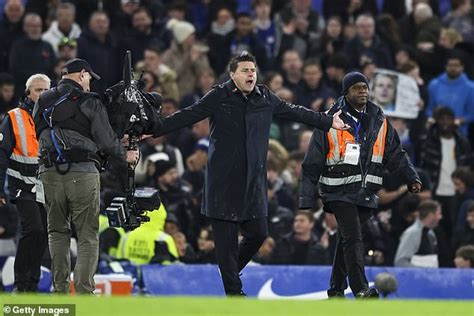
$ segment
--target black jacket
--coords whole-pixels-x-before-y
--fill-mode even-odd
[[[294,233],[293,232],[283,236],[278,242],[273,252],[272,257],[271,264],[295,264],[296,244],[294,237]],[[306,259],[303,263],[303,265],[326,265],[330,264],[329,254],[327,250],[322,247],[319,243],[317,237],[313,234],[309,242],[307,252]]]
[[[233,81],[229,80],[225,83],[215,87],[196,103],[175,113],[164,120],[162,129],[155,132],[155,136],[159,136],[210,117],[210,139],[203,197],[202,213],[208,217],[235,221],[240,221],[268,216],[266,164],[270,126],[274,117],[297,121],[320,128],[327,131],[332,126],[332,117],[325,114],[317,113],[300,106],[293,105],[281,100],[265,86],[257,85],[252,93],[246,97],[237,89]]]
[[[438,186],[442,159],[441,138],[438,127],[435,123],[429,130],[420,140],[421,148],[419,162],[419,167],[428,173],[433,184],[433,190],[436,190]],[[455,135],[455,150],[454,155],[457,167],[465,166],[469,166],[472,157],[471,148],[468,140],[456,132]]]
[[[76,148],[94,153],[99,151],[122,161],[126,161],[126,154],[125,150],[121,145],[109,122],[107,113],[105,107],[96,94],[83,92],[81,86],[77,83],[68,79],[62,79],[56,89],[52,89],[47,91],[42,94],[35,105],[33,112],[33,116],[41,153],[44,148],[51,152],[55,150],[50,135],[50,131],[48,127],[43,129],[45,123],[42,113],[44,109],[55,103],[61,96],[69,92],[74,100],[68,100],[69,104],[63,104],[66,106],[79,106],[74,117],[67,119],[79,125],[83,123],[88,126],[81,127],[90,134],[89,137],[71,127],[62,127],[60,135],[69,148]],[[70,171],[85,171],[84,167],[78,166],[82,164],[92,164],[89,162],[73,164]],[[55,112],[61,113],[58,109],[61,105],[59,105]],[[94,168],[87,171],[97,171]],[[78,118],[83,115],[83,119]]]
[[[360,165],[352,165],[342,164],[345,168],[341,176],[348,176],[355,173],[360,173],[361,166],[365,174],[370,167],[375,176],[382,177],[382,170],[386,168],[391,172],[399,170],[405,183],[410,184],[417,182],[421,182],[416,171],[402,147],[398,136],[395,130],[388,122],[384,152],[382,164],[383,168],[373,168],[370,159],[379,128],[385,117],[381,109],[369,101],[366,108],[366,115],[361,119],[362,123],[361,131],[363,135],[361,144]],[[302,166],[302,175],[300,189],[299,207],[303,209],[311,208],[317,193],[317,187],[320,177],[323,173],[335,177],[340,177],[341,174],[334,174],[334,166],[326,166],[326,157],[329,151],[329,144],[327,133],[319,130],[315,130]],[[377,193],[381,186],[368,183],[366,189],[362,188],[362,181],[339,186],[335,189],[330,190],[321,188],[321,197],[324,202],[341,201],[371,208],[378,208],[378,200]],[[345,97],[340,97],[328,113],[333,113],[341,109],[342,111],[341,118],[347,123],[351,122],[348,116],[349,110],[353,116],[357,114],[345,101]],[[354,128],[350,128],[350,133],[354,135]]]

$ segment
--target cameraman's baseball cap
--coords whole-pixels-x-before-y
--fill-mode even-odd
[[[80,72],[84,69],[86,71],[91,75],[93,79],[98,80],[100,80],[101,77],[99,75],[92,71],[90,64],[86,61],[82,59],[76,58],[75,58],[66,62],[62,70],[62,75],[63,75]]]

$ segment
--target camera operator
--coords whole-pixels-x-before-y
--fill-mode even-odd
[[[78,238],[78,249],[77,260],[74,271],[74,282],[76,293],[91,294],[95,288],[93,277],[97,267],[99,245],[98,241],[99,219],[99,202],[101,157],[96,153],[99,151],[132,164],[138,161],[138,151],[125,151],[110,125],[107,113],[97,94],[90,92],[91,79],[100,80],[99,76],[93,72],[88,62],[81,59],[74,59],[67,62],[62,70],[62,78],[57,87],[42,94],[37,102],[33,113],[40,150],[40,179],[44,186],[45,203],[47,211],[49,243],[51,255],[54,292],[69,293],[70,258],[69,249],[72,219]]]

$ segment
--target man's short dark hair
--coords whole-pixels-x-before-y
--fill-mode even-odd
[[[327,67],[332,67],[344,70],[345,73],[349,68],[350,66],[350,64],[349,60],[345,54],[341,53],[336,53],[328,60]]]
[[[434,115],[434,119],[437,121],[443,117],[446,116],[448,116],[454,119],[455,117],[455,115],[452,109],[448,107],[443,106],[436,108]]]
[[[251,54],[247,52],[242,52],[241,54],[232,58],[229,64],[229,68],[230,72],[235,72],[238,67],[238,63],[243,62],[253,62],[256,67],[256,62],[255,57]]]
[[[455,169],[456,170],[452,173],[451,177],[454,178],[461,180],[467,187],[471,187],[474,183],[473,176],[474,178],[474,173],[472,172],[471,171],[469,167],[459,167]]]
[[[474,267],[474,245],[467,245],[460,247],[456,252],[456,257],[460,257],[464,259],[465,260],[469,260],[470,262],[470,266],[471,268]]]
[[[159,45],[153,44],[148,45],[145,49],[146,50],[148,50],[154,52],[155,52],[159,57],[161,53],[161,49]]]
[[[132,16],[135,16],[136,14],[144,12],[145,13],[151,18],[153,19],[153,16],[151,12],[148,8],[144,7],[140,7],[136,9],[132,14]]]
[[[466,57],[465,55],[462,51],[455,49],[448,54],[446,61],[446,65],[449,61],[450,60],[459,60],[462,66],[463,65],[464,67],[465,63],[465,59]]]
[[[295,215],[295,219],[296,217],[297,216],[302,215],[308,218],[308,219],[310,223],[314,223],[314,221],[315,221],[313,212],[310,210],[299,210]]]
[[[15,85],[14,77],[10,74],[5,72],[1,72],[3,73],[0,73],[0,86],[9,85]]]
[[[306,60],[305,61],[303,65],[303,69],[309,66],[316,66],[321,70],[322,70],[321,65],[318,59],[316,58],[310,58]]]
[[[419,213],[419,217],[421,221],[422,220],[426,218],[430,213],[435,213],[438,209],[440,206],[439,202],[432,200],[427,200],[422,202],[421,202],[417,209],[418,209]]]
[[[244,11],[242,12],[237,13],[236,18],[235,20],[237,21],[238,19],[243,18],[247,18],[251,19],[253,17],[250,14],[250,13]]]

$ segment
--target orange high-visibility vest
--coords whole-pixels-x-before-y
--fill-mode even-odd
[[[333,169],[344,164],[344,156],[347,143],[355,143],[355,137],[347,131],[342,131],[331,128],[327,134],[327,137],[329,145],[329,150],[326,156],[326,165]],[[371,162],[375,164],[382,164],[384,153],[387,130],[387,121],[385,117],[384,120],[378,132],[377,138],[372,148],[372,153]],[[353,168],[357,172],[354,174],[346,174],[342,177],[329,177],[325,175],[321,176],[320,183],[331,186],[335,186],[362,181],[362,176],[360,173],[360,168]],[[382,177],[379,175],[371,174],[369,172],[366,178],[366,182],[370,182],[381,185],[382,183]]]
[[[21,180],[27,184],[36,184],[38,181],[34,175],[34,171],[38,166],[38,159],[39,145],[36,136],[34,121],[28,111],[22,108],[16,108],[8,112],[11,122],[15,139],[15,146],[9,159],[15,163],[9,163],[9,168],[6,170],[8,175],[17,179]]]

